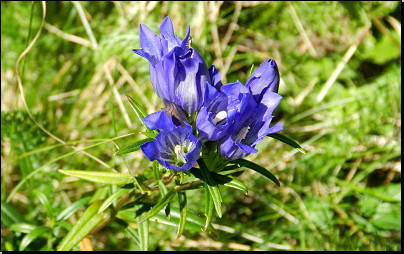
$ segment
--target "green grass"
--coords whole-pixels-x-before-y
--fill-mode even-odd
[[[401,250],[401,37],[394,26],[401,21],[401,3],[393,2],[274,2],[243,6],[236,18],[237,3],[225,2],[220,6],[203,2],[119,2],[81,3],[98,46],[94,47],[75,6],[70,2],[46,2],[46,24],[37,41],[18,66],[26,103],[35,120],[45,129],[62,140],[81,149],[94,144],[85,151],[99,159],[102,163],[55,140],[38,127],[28,114],[18,87],[15,65],[18,58],[37,33],[42,21],[42,3],[1,2],[1,190],[2,212],[1,250],[55,250],[89,204],[111,195],[117,187],[93,183],[60,174],[57,169],[74,170],[131,172],[140,177],[153,178],[152,164],[138,151],[120,156],[113,156],[117,149],[114,143],[106,140],[131,133],[135,135],[113,140],[120,148],[146,137],[138,133],[145,130],[123,95],[128,94],[151,113],[163,108],[163,104],[154,92],[150,81],[148,61],[130,51],[140,47],[138,33],[139,23],[145,24],[158,34],[159,25],[166,15],[170,15],[177,35],[183,39],[188,23],[191,27],[192,43],[209,66],[214,63],[228,83],[238,80],[245,84],[252,69],[268,58],[275,58],[282,78],[279,93],[284,97],[273,116],[285,126],[282,134],[301,144],[306,153],[302,154],[281,142],[269,137],[257,146],[259,152],[246,158],[270,170],[282,183],[279,187],[256,172],[248,169],[237,178],[247,186],[249,193],[221,186],[223,218],[219,218],[214,211],[212,222],[221,226],[214,238],[185,228],[182,239],[176,240],[177,227],[151,221],[149,225],[149,250],[241,250],[250,249],[271,250],[282,249],[305,250]],[[102,229],[89,237],[94,250],[140,250],[135,237],[119,220],[112,220]],[[188,191],[188,211],[203,217],[205,196],[203,189]],[[359,45],[320,102],[318,96],[352,44]],[[58,215],[72,203],[84,198],[74,214],[57,222]],[[217,43],[222,43],[234,17],[237,21],[227,43],[218,52]],[[156,191],[144,199],[145,203],[157,203],[160,194]],[[125,109],[120,109],[111,81],[117,89]],[[71,35],[87,40],[88,47],[68,40],[78,39]],[[305,40],[294,22],[301,23],[310,45]],[[67,34],[63,37],[52,32],[55,27]],[[137,221],[126,220],[136,229]]]

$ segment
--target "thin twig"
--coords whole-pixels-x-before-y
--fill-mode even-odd
[[[93,49],[96,49],[98,46],[98,44],[95,38],[91,28],[89,24],[83,9],[81,5],[78,1],[72,1],[72,2],[75,6],[76,7],[81,20],[90,39],[93,45]]]
[[[118,91],[115,85],[111,75],[106,65],[104,65],[104,69],[106,76],[107,79],[111,86],[113,86],[113,90],[114,96],[116,99],[120,109],[123,115],[124,119],[126,123],[129,128],[132,128],[132,124],[130,120],[127,112],[123,104],[122,100]]]
[[[333,84],[345,66],[349,61],[355,52],[359,44],[359,42],[352,44],[348,49],[344,55],[342,59],[335,69],[332,74],[329,78],[324,85],[317,98],[317,102],[321,102],[330,88]]]
[[[231,22],[225,35],[222,41],[221,46],[221,51],[224,51],[231,37],[234,30],[237,25],[238,18],[239,18],[242,7],[242,2],[237,2],[232,21]]]
[[[93,48],[93,45],[89,40],[78,37],[79,36],[69,34],[62,31],[56,27],[49,24],[50,23],[45,23],[44,27],[49,31],[54,34],[61,37],[65,40],[78,44],[82,45],[86,47]]]
[[[286,3],[289,9],[293,20],[299,32],[308,48],[310,53],[313,58],[316,58],[318,55],[316,51],[310,41],[301,23],[293,6],[288,0]]]

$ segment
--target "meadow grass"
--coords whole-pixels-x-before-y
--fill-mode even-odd
[[[46,2],[46,16],[43,24],[43,5],[39,2],[9,2],[1,1],[1,250],[54,250],[91,202],[114,193],[118,187],[88,182],[60,174],[57,169],[128,172],[140,177],[153,175],[150,163],[140,151],[114,157],[116,150],[142,138],[143,127],[125,98],[126,93],[143,106],[149,114],[165,106],[152,89],[148,61],[130,51],[140,48],[138,36],[139,24],[145,24],[158,34],[159,24],[169,14],[179,39],[185,36],[187,24],[191,26],[192,44],[209,66],[213,63],[219,70],[224,83],[239,81],[244,84],[252,71],[268,58],[274,58],[278,65],[281,78],[279,93],[283,98],[274,115],[275,122],[282,121],[284,128],[282,134],[298,142],[306,150],[303,154],[279,141],[268,137],[256,147],[260,151],[246,158],[263,166],[279,179],[281,187],[248,168],[237,178],[249,188],[248,194],[224,186],[220,188],[223,199],[223,218],[213,216],[212,221],[217,229],[217,237],[187,230],[176,240],[176,227],[150,221],[148,250],[401,250],[401,4],[397,2],[78,2]],[[136,237],[137,221],[127,221],[130,227],[125,228],[120,220],[113,220],[100,231],[90,236],[90,244],[94,250],[139,250]],[[204,191],[198,189],[188,191],[188,210],[203,217],[204,207]],[[42,26],[41,34],[17,67],[22,82],[19,88],[16,68],[17,59],[30,44]],[[144,203],[156,203],[160,194],[156,190],[145,198]],[[59,215],[73,203],[79,210],[70,216]],[[84,249],[78,244],[73,250]]]

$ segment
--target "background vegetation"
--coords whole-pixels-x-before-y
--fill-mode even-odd
[[[224,83],[239,81],[245,84],[251,70],[268,58],[275,58],[281,74],[280,94],[284,97],[274,114],[276,121],[283,121],[284,129],[281,133],[298,142],[307,153],[303,154],[270,137],[257,146],[259,152],[246,158],[267,168],[280,180],[281,188],[249,169],[238,178],[249,187],[248,195],[235,189],[221,188],[223,199],[223,218],[213,217],[218,231],[216,238],[186,230],[181,238],[176,240],[176,227],[150,222],[149,250],[275,250],[401,250],[401,2],[158,2],[47,2],[45,24],[37,41],[19,65],[24,97],[17,85],[16,60],[33,39],[41,25],[43,9],[41,3],[1,1],[1,250],[54,250],[94,197],[113,192],[112,188],[59,174],[57,169],[67,169],[128,172],[122,157],[113,155],[117,149],[111,141],[85,151],[102,161],[105,165],[81,153],[52,161],[73,151],[70,146],[62,144],[45,133],[28,115],[23,100],[37,122],[56,137],[79,148],[129,133],[134,135],[114,141],[120,147],[142,138],[143,128],[124,97],[127,93],[151,113],[163,108],[163,104],[152,89],[147,61],[130,51],[140,47],[138,37],[139,23],[145,24],[158,34],[159,25],[166,15],[170,15],[177,35],[182,38],[190,24],[193,45],[209,65],[214,64],[220,70]],[[111,221],[105,228],[89,237],[93,250],[139,250],[138,245],[117,221]],[[149,161],[138,151],[124,155],[130,169],[135,174],[151,174]],[[188,196],[188,210],[203,217],[204,190],[192,190]],[[60,218],[60,213],[80,199],[81,209],[68,218]],[[155,202],[160,194],[156,192],[148,196],[148,202]],[[38,234],[29,241],[26,236],[35,229]],[[86,19],[81,19],[78,12],[81,5]],[[83,21],[88,23],[91,30],[87,31]]]

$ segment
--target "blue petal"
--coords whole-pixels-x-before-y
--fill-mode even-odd
[[[213,64],[212,64],[208,71],[211,79],[211,83],[215,88],[219,90],[222,85],[221,80],[220,74],[219,72]]]
[[[140,145],[140,148],[145,156],[145,157],[151,161],[153,161],[160,157],[159,148],[157,145],[157,141],[153,140]]]
[[[273,59],[269,59],[260,64],[260,68],[258,68],[251,74],[246,83],[246,87],[250,89],[250,90],[257,102],[260,102],[263,96],[267,92],[273,92],[277,93],[279,86],[279,72],[276,63]]]
[[[185,125],[187,122],[188,121],[184,113],[180,107],[176,104],[165,99],[163,99],[163,101],[165,105],[165,109],[166,113],[170,116],[174,124],[178,126],[185,126]]]
[[[187,33],[184,39],[181,43],[181,48],[185,49],[183,50],[187,49],[187,46],[186,46],[189,39],[190,33],[190,26],[188,26],[187,29]]]
[[[168,42],[167,47],[168,47],[167,52],[171,51],[174,47],[180,46],[180,45],[177,40],[177,39],[174,35],[173,25],[172,24],[171,20],[168,15],[162,23],[160,27],[160,32],[162,37]]]
[[[228,96],[230,100],[241,100],[242,94],[249,94],[250,92],[244,85],[237,80],[235,83],[230,83],[222,86],[220,89],[223,92]]]
[[[140,44],[144,52],[148,53],[150,55],[151,59],[148,60],[154,65],[158,62],[163,55],[163,49],[161,41],[161,38],[156,35],[151,29],[146,26],[142,24],[140,24],[139,33],[139,38]]]
[[[151,129],[153,130],[157,129],[164,132],[169,132],[173,130],[175,126],[172,121],[172,120],[169,115],[164,111],[166,110],[160,110],[160,111],[153,113],[142,119],[147,126]]]

